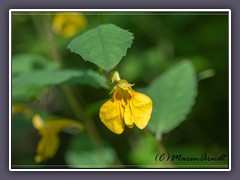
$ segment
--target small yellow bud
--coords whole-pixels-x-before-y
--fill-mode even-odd
[[[40,115],[37,114],[33,116],[33,120],[32,121],[33,125],[36,129],[40,129],[44,127],[43,126],[44,122]]]
[[[121,79],[119,73],[116,71],[115,71],[111,79],[112,83],[115,82],[119,82]]]

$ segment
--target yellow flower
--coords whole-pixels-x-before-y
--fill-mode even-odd
[[[20,103],[15,103],[17,104],[13,104],[12,107],[12,115],[17,115],[15,114],[22,113],[26,118],[30,118],[33,114],[32,110],[31,109],[28,105]]]
[[[82,131],[83,127],[81,123],[75,120],[67,119],[59,119],[51,120],[44,122],[42,118],[37,114],[33,116],[33,126],[38,130],[41,137],[41,138],[37,146],[37,154],[35,157],[35,161],[38,163],[47,160],[48,158],[52,158],[56,153],[60,144],[60,140],[58,136],[58,133],[68,127],[69,127],[73,126],[78,128]]]
[[[79,13],[71,12],[63,12],[55,15],[53,19],[52,26],[53,31],[56,33],[66,37],[70,37],[74,35],[80,30],[87,26],[87,20],[85,16]]]
[[[147,95],[137,92],[132,89],[133,84],[129,84],[126,80],[121,80],[118,73],[116,77],[114,73],[112,80],[118,82],[116,86],[113,89],[113,97],[102,105],[100,109],[99,115],[101,120],[108,129],[117,134],[121,134],[124,130],[125,125],[131,129],[135,124],[138,128],[142,129],[146,127],[150,119],[152,111],[152,101]]]

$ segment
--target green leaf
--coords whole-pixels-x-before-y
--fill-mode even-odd
[[[45,88],[44,87],[40,87],[26,86],[13,85],[12,88],[12,100],[15,101],[27,101],[25,100],[29,101],[35,99],[39,93],[40,94]]]
[[[104,168],[109,167],[114,164],[114,163],[116,156],[115,151],[109,146],[105,144],[104,145],[101,149],[96,150],[91,142],[91,139],[87,136],[83,134],[77,137],[76,137],[71,140],[70,144],[65,156],[65,159],[68,165],[72,168]]]
[[[195,98],[197,94],[197,83],[195,71],[193,66],[190,61],[182,61],[169,69],[164,73],[158,77],[145,89],[147,94],[152,98],[153,102],[153,110],[151,119],[148,126],[151,131],[157,133],[157,137],[161,137],[161,133],[166,133],[176,128],[179,124],[185,120],[187,115],[190,111],[195,101]]]
[[[23,73],[17,76],[12,79],[12,83],[15,85],[21,85],[42,86],[51,85],[66,84],[83,84],[90,85],[94,87],[100,87],[98,86],[105,87],[106,85],[106,80],[104,76],[99,75],[99,73],[89,69],[90,70],[77,69],[79,70],[73,69],[62,69],[58,70],[51,70],[53,71],[47,70],[42,70],[33,72],[29,72]]]
[[[49,61],[43,57],[39,55],[33,54],[21,54],[13,56],[12,61],[12,73],[13,75],[21,73],[23,73],[35,70],[48,69],[56,69],[58,66],[50,61]]]
[[[143,135],[135,142],[134,147],[130,152],[129,155],[130,160],[133,164],[137,165],[142,168],[165,168],[169,167],[170,168],[172,166],[169,166],[168,162],[164,161],[156,161],[155,158],[158,153],[159,153],[159,149],[158,144],[155,138],[147,135]]]
[[[80,55],[84,60],[89,61],[97,65],[101,68],[107,70],[111,69],[119,63],[123,56],[125,56],[128,48],[130,48],[132,43],[133,38],[133,34],[116,26],[112,24],[104,24],[106,25],[101,25],[96,28],[92,29],[81,35],[72,40],[68,46],[71,51]]]
[[[199,74],[198,72],[198,79],[199,81],[207,79],[213,77],[215,75],[215,71],[212,69],[207,69],[203,71],[202,70]]]

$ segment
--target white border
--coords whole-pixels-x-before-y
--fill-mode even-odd
[[[231,171],[231,10],[229,9],[10,9],[9,12],[9,171]],[[102,11],[109,12],[228,12],[228,19],[229,25],[228,23],[229,39],[229,60],[228,58],[229,64],[228,63],[229,69],[229,74],[228,72],[229,80],[229,135],[229,168],[227,169],[163,169],[108,169],[12,169],[11,166],[11,117],[12,113],[11,111],[12,107],[11,103],[12,101],[11,97],[12,97],[11,91],[12,92],[11,86],[12,82],[11,73],[11,60],[12,56],[11,47],[11,21],[12,23],[11,14],[13,12],[33,12],[31,11],[44,12],[54,12],[65,11],[70,12],[74,11],[91,12],[104,12]]]
[[[228,58],[229,64],[229,74],[228,72],[229,80],[228,78],[229,84],[229,103],[228,101],[229,105],[229,171],[231,171],[231,157],[232,159],[231,154],[231,119],[232,121],[231,116],[231,11],[229,8],[228,14],[229,12],[228,20],[228,24],[229,22],[228,26],[229,40],[228,38],[229,42],[228,41],[229,49],[229,60]]]

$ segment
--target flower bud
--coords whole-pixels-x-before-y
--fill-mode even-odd
[[[112,83],[115,82],[119,82],[121,79],[119,73],[116,71],[114,71],[114,72],[111,79]]]

